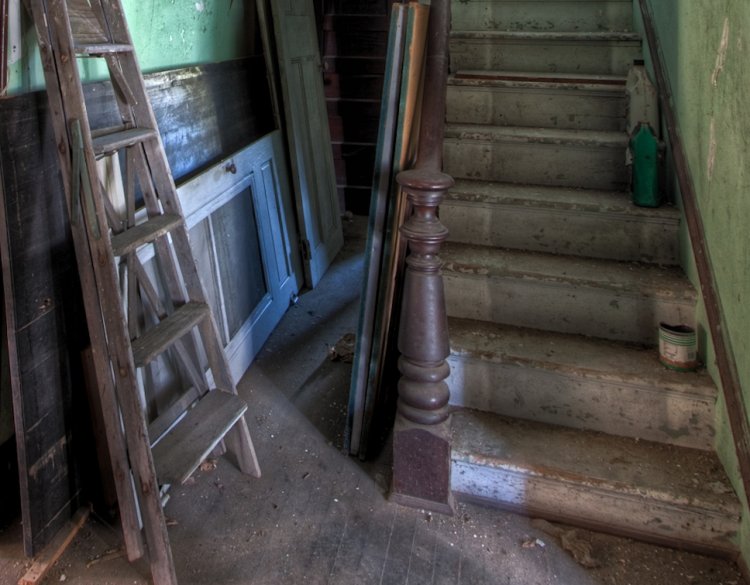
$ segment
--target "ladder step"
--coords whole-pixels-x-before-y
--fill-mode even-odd
[[[186,481],[195,470],[247,410],[247,404],[236,395],[220,390],[215,390],[207,393],[165,437],[153,447],[152,451],[159,484],[177,485]]]
[[[152,361],[195,326],[204,318],[208,316],[210,311],[208,305],[202,303],[190,302],[181,306],[173,313],[132,342],[132,349],[136,367],[143,367]]]
[[[158,238],[168,233],[177,227],[183,224],[183,220],[179,215],[169,214],[163,214],[149,219],[145,222],[112,236],[111,240],[114,257],[122,256],[135,250],[142,245],[152,242]]]
[[[122,148],[131,146],[155,137],[157,133],[154,129],[144,128],[132,128],[134,129],[121,130],[94,137],[92,139],[94,151],[97,156],[103,156],[111,154]]]
[[[104,55],[127,53],[133,53],[133,46],[128,44],[97,43],[99,44],[77,44],[75,47],[76,54],[83,56],[98,57]]]

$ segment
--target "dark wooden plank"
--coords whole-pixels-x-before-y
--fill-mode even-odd
[[[356,215],[366,216],[369,212],[371,195],[371,187],[357,187],[347,186],[340,195],[343,199],[345,203],[346,209]]]
[[[333,0],[330,4],[330,13],[339,14],[365,14],[372,15],[376,14],[385,15],[389,13],[392,2],[385,0]]]
[[[381,74],[355,75],[354,74],[345,76],[335,73],[326,73],[324,79],[325,92],[327,98],[355,99],[359,100],[364,99],[374,101],[378,106],[382,94],[383,82],[383,77]]]
[[[366,144],[370,145],[374,144],[379,122],[379,118],[368,118],[362,117],[358,119],[350,117],[346,119],[340,116],[329,116],[329,126],[332,143],[359,144]]]
[[[377,122],[380,115],[380,105],[379,100],[349,99],[340,98],[342,99],[328,99],[327,104],[329,115],[339,116],[345,119],[350,123],[363,118]],[[374,145],[377,138],[377,132],[370,142]]]
[[[206,169],[275,129],[275,125],[263,58],[258,56],[247,58],[149,74],[144,76],[147,89],[174,179],[179,182]],[[114,127],[121,124],[111,85],[108,81],[85,85],[84,89],[88,111],[94,128]]]
[[[341,15],[327,14],[323,20],[323,30],[327,32],[333,32],[350,30],[365,31],[374,31],[387,32],[389,29],[389,18],[384,14],[339,14]]]
[[[329,31],[324,33],[324,56],[365,57],[386,57],[387,33],[380,30],[363,30],[350,29],[333,32]]]
[[[9,361],[14,401],[25,550],[30,556],[46,544],[80,504],[84,461],[82,443],[69,432],[74,425],[82,423],[77,413],[85,410],[85,398],[74,390],[81,380],[78,352],[85,340],[77,323],[82,321],[80,294],[54,148],[45,146],[54,143],[46,116],[46,100],[38,94],[0,101],[0,165],[2,200],[0,207],[0,243],[3,259],[3,280],[9,344]]]
[[[346,187],[364,187],[371,188],[373,179],[374,167],[374,146],[362,145],[351,145],[343,144],[341,149],[343,153],[340,158],[341,164],[343,164],[346,175]]]
[[[383,74],[385,67],[385,56],[333,56],[323,56],[324,70],[327,72],[335,72],[346,75]]]

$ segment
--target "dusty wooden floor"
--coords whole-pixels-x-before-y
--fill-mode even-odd
[[[198,472],[189,484],[174,490],[166,511],[180,585],[362,584],[393,585],[409,584],[620,585],[739,585],[744,583],[733,565],[726,562],[578,530],[572,544],[591,547],[591,569],[580,565],[551,532],[550,528],[516,515],[459,503],[455,517],[442,517],[388,503],[387,496],[389,476],[387,450],[380,461],[363,464],[341,452],[351,365],[328,360],[328,348],[356,327],[361,273],[361,242],[352,241],[319,288],[302,296],[298,305],[291,309],[241,383],[241,392],[252,406],[249,420],[264,474],[260,480],[244,477],[224,458]],[[90,585],[144,585],[149,582],[146,565],[129,565],[117,552],[121,540],[116,530],[95,520],[90,521],[44,582]],[[0,533],[0,583],[15,583],[29,562],[21,556],[17,526]]]

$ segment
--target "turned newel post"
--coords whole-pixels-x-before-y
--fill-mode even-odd
[[[437,218],[437,209],[447,191],[453,184],[453,178],[439,171],[428,168],[400,172],[396,179],[414,209],[411,217],[401,228],[401,233],[408,241],[410,254],[406,261],[398,343],[400,379],[398,385],[399,396],[394,434],[394,460],[391,498],[400,503],[446,513],[452,513],[452,501],[450,489],[450,437],[448,404],[449,391],[445,381],[450,372],[446,359],[449,354],[448,329],[439,251],[449,232]]]

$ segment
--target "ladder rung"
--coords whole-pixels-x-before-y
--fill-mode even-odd
[[[152,361],[195,326],[209,314],[210,309],[207,304],[190,302],[181,306],[158,324],[148,330],[132,342],[133,355],[136,367],[143,367]]]
[[[100,44],[77,44],[75,47],[75,52],[79,55],[96,57],[104,55],[124,53],[132,53],[133,49],[132,45],[124,44],[98,43]]]
[[[236,395],[220,390],[214,390],[207,393],[152,450],[158,481],[162,484],[180,485],[188,478],[247,410],[247,404]]]
[[[156,130],[145,128],[134,128],[132,129],[122,130],[98,136],[92,138],[93,146],[95,153],[100,156],[111,154],[122,148],[134,145],[147,140],[156,136]]]
[[[121,256],[133,251],[142,245],[149,243],[166,234],[183,223],[180,216],[172,214],[163,214],[152,218],[134,227],[127,229],[120,233],[113,235],[111,240],[114,256]]]

